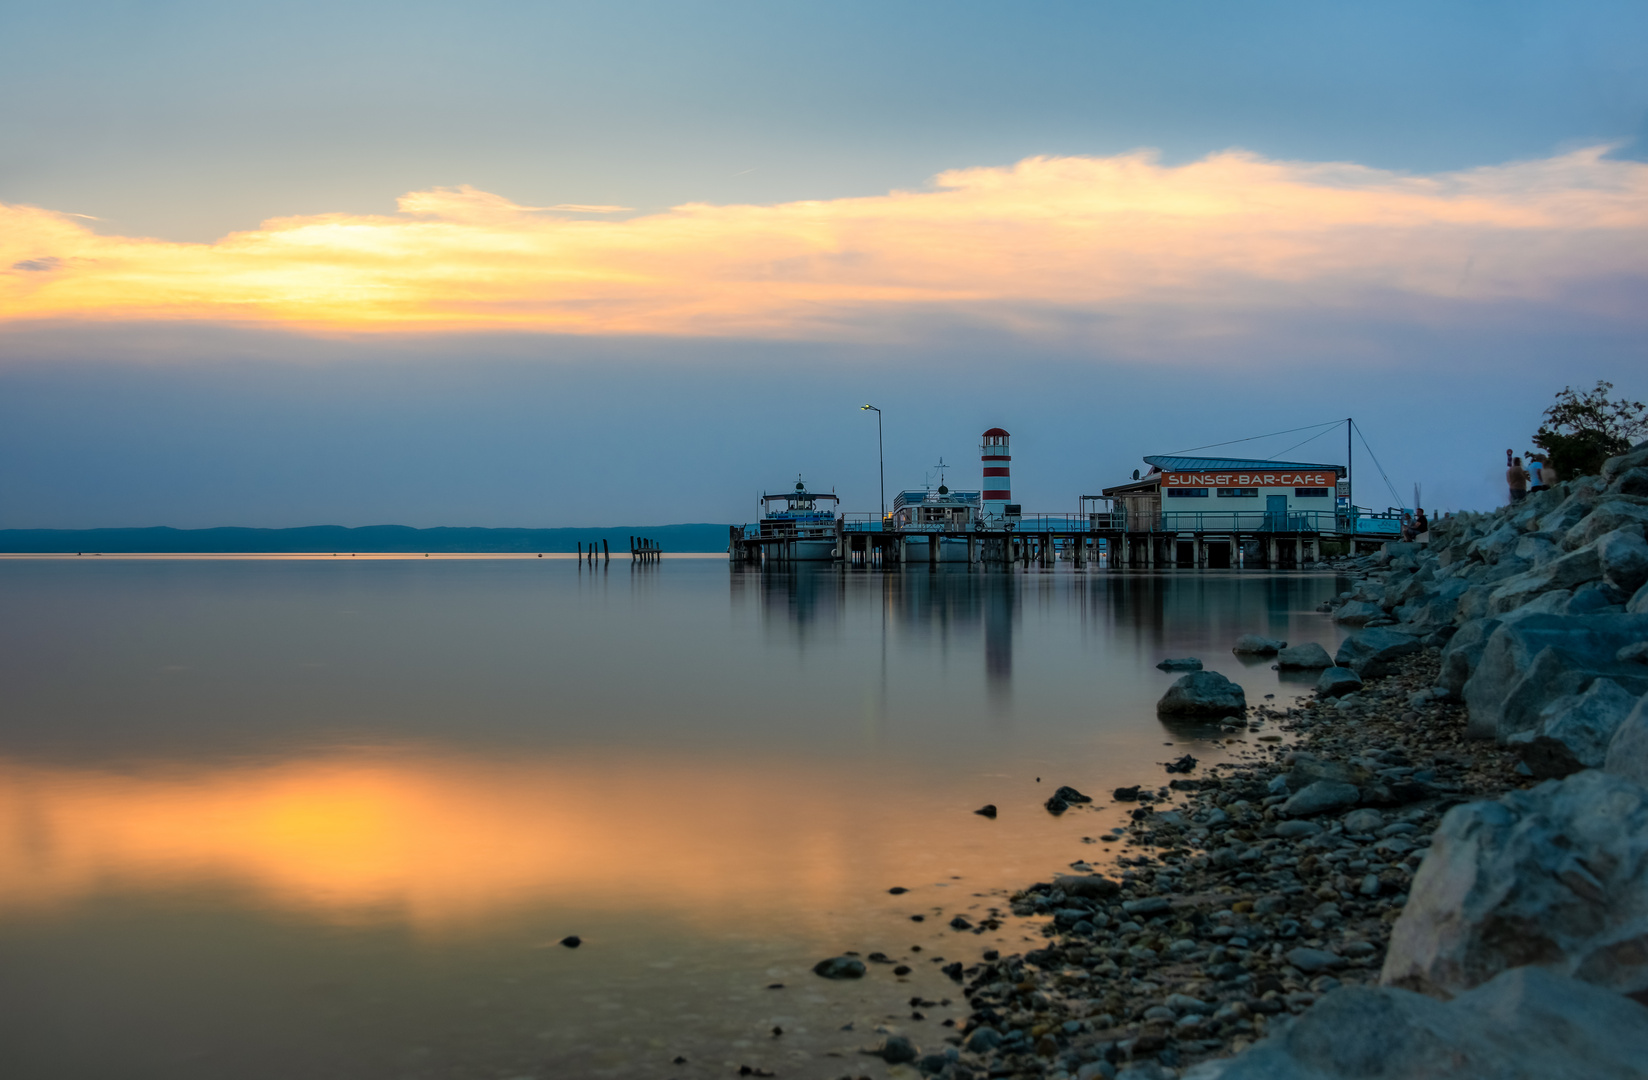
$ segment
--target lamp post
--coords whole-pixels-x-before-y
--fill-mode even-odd
[[[882,430],[881,409],[872,405],[866,404],[861,407],[861,411],[872,410],[877,412],[878,420],[878,462],[880,469],[880,504],[882,520],[885,521],[886,512],[885,501],[884,452],[884,446],[882,438]]]

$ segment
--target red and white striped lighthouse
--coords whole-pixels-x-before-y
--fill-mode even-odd
[[[1010,473],[1009,433],[999,427],[990,429],[983,433],[981,451],[983,479],[981,498],[983,514],[987,517],[1001,517],[1005,515],[1007,504],[1011,502]]]

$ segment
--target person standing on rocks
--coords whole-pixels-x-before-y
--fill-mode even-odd
[[[1540,453],[1528,457],[1531,464],[1531,484],[1528,491],[1536,493],[1547,490],[1554,479],[1553,472],[1546,457]]]
[[[1514,504],[1524,499],[1527,493],[1529,474],[1523,466],[1522,457],[1514,457],[1510,466],[1507,470],[1506,477],[1509,490],[1509,501]]]

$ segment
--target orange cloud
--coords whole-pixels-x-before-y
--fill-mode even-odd
[[[511,329],[596,334],[793,336],[854,333],[854,322],[936,312],[1015,326],[1051,311],[1103,316],[1163,304],[1194,328],[1200,313],[1368,305],[1392,296],[1557,303],[1609,317],[1641,318],[1614,290],[1586,290],[1598,278],[1648,276],[1648,163],[1608,160],[1601,146],[1546,159],[1423,177],[1346,164],[1286,162],[1233,151],[1170,167],[1145,152],[1105,158],[1031,158],[1010,167],[961,169],[938,175],[930,190],[763,206],[690,204],[632,218],[590,217],[624,209],[604,206],[525,207],[469,187],[411,193],[387,216],[325,215],[278,219],[207,245],[99,234],[77,216],[26,206],[0,206],[0,286],[0,319],[177,319],[254,322],[346,330]]]

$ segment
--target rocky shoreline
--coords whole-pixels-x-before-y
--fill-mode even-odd
[[[1601,475],[1566,482],[1492,514],[1460,514],[1433,525],[1431,545],[1390,544],[1378,555],[1334,564],[1356,580],[1324,613],[1357,628],[1334,658],[1285,649],[1278,664],[1322,669],[1315,695],[1292,708],[1247,707],[1239,687],[1212,673],[1191,671],[1163,699],[1164,721],[1217,724],[1230,741],[1249,740],[1247,756],[1181,777],[1114,793],[1131,815],[1106,841],[1121,845],[1112,870],[1061,875],[1012,895],[1013,914],[1045,918],[1046,947],[946,969],[965,989],[970,1015],[944,1047],[922,1049],[894,1035],[875,1051],[898,1072],[960,1080],[1019,1077],[1047,1080],[1393,1076],[1648,1077],[1648,741],[1648,442],[1607,463]],[[1236,651],[1269,653],[1283,646],[1248,635]]]

